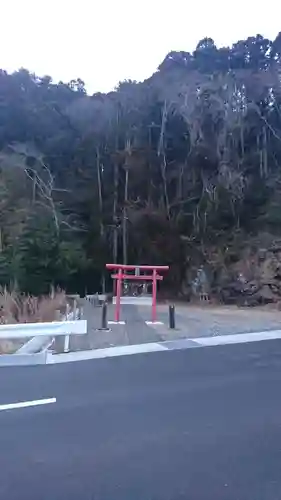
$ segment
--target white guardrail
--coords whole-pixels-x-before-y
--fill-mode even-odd
[[[82,335],[87,333],[87,320],[74,320],[72,321],[63,321],[44,323],[36,323],[16,324],[0,325],[0,339],[14,339],[34,337],[43,336],[48,336],[53,337],[58,336],[75,334]]]

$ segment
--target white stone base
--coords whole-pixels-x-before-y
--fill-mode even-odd
[[[152,306],[152,297],[150,296],[142,296],[138,297],[130,296],[121,296],[120,299],[120,304],[127,305],[143,305]],[[113,299],[113,303],[115,306],[116,302],[116,296],[114,296]]]
[[[146,321],[144,322],[148,325],[163,325],[164,323],[160,321]]]

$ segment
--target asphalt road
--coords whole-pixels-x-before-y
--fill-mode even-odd
[[[0,411],[0,498],[7,500],[212,500],[281,500],[281,341],[265,341],[257,343],[154,353],[57,365],[0,369],[0,405],[21,401],[57,397],[57,403],[39,407]]]

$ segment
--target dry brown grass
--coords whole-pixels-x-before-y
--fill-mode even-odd
[[[56,318],[57,311],[64,312],[66,305],[66,294],[62,291],[58,291],[46,296],[36,297],[19,293],[15,291],[9,292],[5,289],[1,289],[0,292],[0,323],[3,324],[28,323],[54,321]]]
[[[24,341],[23,339],[19,340],[15,339],[11,340],[5,339],[1,339],[0,342],[0,355],[5,354],[12,354],[23,345]],[[24,339],[27,340],[29,339]]]
[[[67,302],[65,293],[61,291],[52,292],[50,295],[38,297],[22,294],[16,291],[9,292],[7,289],[0,289],[0,324],[32,323],[37,322],[47,322],[57,320],[58,311],[63,314],[66,310],[66,306]],[[0,339],[0,354],[9,353],[14,352],[22,343],[21,341],[5,339]]]

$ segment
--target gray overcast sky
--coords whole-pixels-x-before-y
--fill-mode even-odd
[[[143,80],[152,73],[170,50],[193,50],[200,39],[206,36],[212,37],[218,46],[231,44],[239,39],[259,33],[272,39],[281,31],[281,0],[271,0],[269,11],[264,3],[253,0],[199,0],[166,0],[166,8],[163,0],[142,0],[138,2],[131,0],[2,0],[0,12],[1,18],[0,43],[0,67],[9,71],[25,67],[41,76],[47,74],[58,80],[68,81],[73,78],[79,77],[84,80],[90,92],[111,90],[120,80],[127,79]]]

